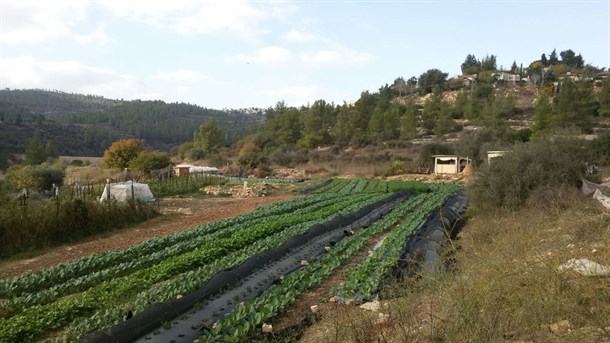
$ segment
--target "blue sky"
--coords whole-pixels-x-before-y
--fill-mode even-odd
[[[355,101],[363,90],[375,90],[398,77],[418,76],[429,68],[437,68],[452,75],[460,73],[460,65],[469,53],[481,58],[488,54],[497,55],[498,64],[508,68],[514,61],[525,66],[556,48],[558,53],[569,48],[582,55],[587,63],[607,69],[610,65],[610,0],[586,1],[278,1],[113,0],[96,1],[0,0],[0,88],[41,88],[127,99],[158,99],[192,103],[211,108],[269,107],[282,100],[291,105],[302,105],[321,99],[337,103]]]

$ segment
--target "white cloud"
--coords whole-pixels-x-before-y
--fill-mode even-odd
[[[8,1],[4,0],[0,2],[0,43],[5,44],[17,44],[27,42],[34,42],[47,39],[72,36],[75,25],[84,20],[86,16],[87,1],[68,0],[58,1],[35,1],[30,0]]]
[[[98,5],[110,10],[115,16],[129,18],[152,25],[168,28],[183,34],[207,34],[215,32],[231,32],[244,39],[251,40],[264,31],[263,27],[270,18],[282,18],[292,11],[292,7],[288,4],[276,3],[256,3],[257,7],[251,2],[243,0],[213,1],[169,0],[106,0],[98,2]]]
[[[300,57],[303,62],[310,65],[337,64],[350,65],[354,65],[367,63],[373,59],[373,55],[369,53],[365,53],[343,48],[339,48],[335,49],[320,50],[313,52],[302,53]]]
[[[129,75],[124,75],[110,68],[102,68],[85,65],[77,61],[39,61],[32,57],[23,57],[0,59],[0,88],[31,88],[54,89],[80,93],[103,95],[107,97],[124,98],[137,97],[150,91],[141,85],[136,78]]]
[[[74,34],[73,36],[75,40],[79,43],[87,45],[105,45],[112,41],[112,40],[105,32],[106,25],[99,25],[93,32],[86,34]]]
[[[288,41],[297,42],[303,42],[316,40],[317,38],[315,35],[303,33],[293,28],[289,31],[284,34],[284,39]]]
[[[160,80],[174,82],[188,82],[199,81],[204,77],[202,75],[194,71],[186,69],[178,69],[171,71],[160,71],[155,74],[155,78]]]
[[[255,53],[251,54],[241,54],[234,56],[226,58],[224,62],[233,63],[237,62],[254,63],[274,63],[287,62],[292,58],[293,54],[290,50],[277,46],[271,46],[258,49]]]
[[[99,6],[108,9],[114,15],[118,17],[128,18],[152,24],[160,24],[169,18],[182,13],[190,13],[196,6],[198,2],[190,0],[174,0],[170,1],[162,0],[104,0],[95,3]]]

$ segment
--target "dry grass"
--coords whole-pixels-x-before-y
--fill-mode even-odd
[[[387,305],[381,312],[391,315],[386,323],[378,324],[364,316],[361,309],[345,307],[332,318],[324,319],[306,332],[303,341],[332,342],[494,342],[506,341],[559,342],[610,342],[610,279],[602,277],[584,277],[572,272],[559,273],[557,267],[571,258],[587,258],[605,265],[610,265],[610,213],[604,212],[598,204],[575,193],[564,191],[554,197],[544,194],[544,202],[531,202],[527,208],[515,212],[478,213],[471,216],[459,239],[452,247],[457,261],[455,271],[431,273],[388,287],[385,292]]]

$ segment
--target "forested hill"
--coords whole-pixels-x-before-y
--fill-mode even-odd
[[[79,94],[36,89],[18,90],[5,89],[0,91],[0,103],[6,107],[9,104],[17,108],[22,108],[27,115],[42,115],[48,118],[69,114],[74,114],[89,111],[99,111],[109,107],[121,104],[121,100],[108,99],[100,96]]]
[[[265,121],[261,111],[256,109],[224,111],[204,108],[196,105],[181,103],[166,103],[162,101],[132,101],[114,100],[96,96],[40,90],[7,90],[0,90],[0,150],[12,153],[23,153],[28,142],[36,131],[40,134],[42,140],[53,140],[59,154],[98,156],[115,140],[121,138],[141,138],[147,147],[160,150],[169,150],[172,146],[191,140],[198,127],[209,119],[213,119],[224,131],[228,143],[243,135],[255,125]]]
[[[99,112],[90,112],[61,118],[63,122],[68,123],[115,130],[143,139],[150,145],[173,146],[193,139],[193,134],[203,122],[212,119],[225,131],[225,138],[228,143],[242,136],[256,124],[261,124],[264,118],[261,112],[253,111],[224,111],[205,108],[195,105],[183,103],[166,103],[162,101],[143,101],[137,100],[124,103]]]

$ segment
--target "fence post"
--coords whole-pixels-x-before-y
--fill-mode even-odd
[[[23,238],[24,230],[27,226],[27,221],[28,217],[27,212],[27,203],[28,193],[27,188],[23,188],[22,195],[21,193],[20,200],[20,205],[22,209],[21,223],[21,227],[19,231],[19,236],[20,248],[23,249],[24,245]]]
[[[132,179],[131,184],[131,199],[132,207],[135,207],[135,199],[134,184]]]

